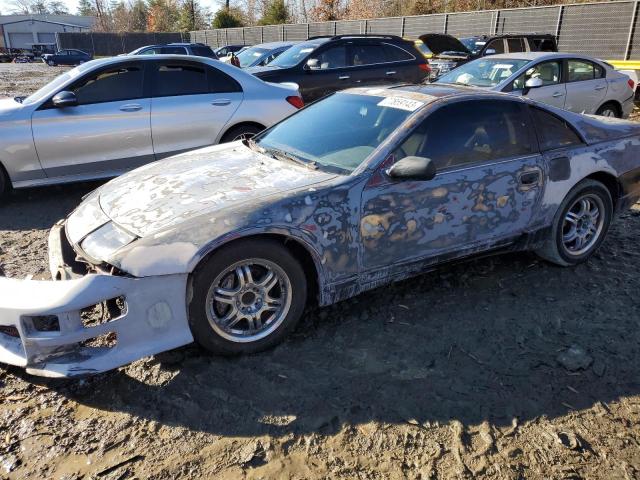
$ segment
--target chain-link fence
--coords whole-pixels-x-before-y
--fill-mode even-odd
[[[640,29],[638,25],[638,0],[631,0],[525,8],[481,11],[361,20],[337,21],[257,27],[195,31],[191,33],[191,41],[205,43],[213,47],[231,44],[253,44],[284,40],[304,40],[312,36],[351,34],[390,34],[414,38],[425,33],[446,33],[459,37],[487,34],[514,33],[549,33],[557,36],[560,50],[592,55],[603,59],[620,60],[640,60]]]
[[[96,56],[112,56],[130,52],[135,49],[143,46],[157,44],[163,44],[175,42],[190,42],[190,35],[186,33],[104,33],[98,32],[78,33],[67,32],[56,34],[57,49],[66,49],[64,48],[77,49],[90,53]]]

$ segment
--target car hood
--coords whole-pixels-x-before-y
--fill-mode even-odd
[[[419,37],[419,38],[434,55],[439,55],[445,52],[457,52],[467,54],[471,54],[471,52],[456,38],[450,35],[444,34],[425,34]]]
[[[243,203],[256,202],[264,198],[311,185],[334,178],[335,174],[312,169],[284,160],[277,160],[250,149],[238,141],[193,151],[150,164],[117,178],[100,188],[98,192],[100,205],[105,214],[116,223],[140,237],[144,237],[189,220],[197,216],[214,212]]]

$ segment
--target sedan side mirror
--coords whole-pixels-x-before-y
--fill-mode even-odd
[[[434,178],[436,174],[436,169],[434,163],[428,158],[413,156],[407,156],[397,162],[387,170],[387,175],[392,178],[402,180],[430,180]]]
[[[68,91],[62,91],[57,94],[52,98],[52,102],[55,107],[61,108],[73,106],[76,106],[78,103],[75,93]]]
[[[320,68],[319,61],[317,58],[310,58],[306,63],[304,67],[305,70],[316,70]]]
[[[485,51],[485,55],[491,55],[496,54],[496,50],[493,48],[489,48]]]
[[[530,89],[534,88],[538,88],[543,86],[543,80],[538,77],[532,77],[527,80],[523,89],[523,95],[526,95],[529,91]]]

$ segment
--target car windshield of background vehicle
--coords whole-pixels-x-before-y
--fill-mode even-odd
[[[472,54],[477,55],[482,49],[486,43],[486,42],[475,37],[470,37],[464,38],[459,39],[463,44]]]
[[[243,51],[237,55],[237,57],[240,63],[240,67],[244,68],[253,64],[257,60],[270,50],[263,48],[253,47]]]
[[[512,75],[530,62],[530,60],[498,59],[488,59],[482,58],[463,65],[455,69],[438,79],[436,83],[440,83],[459,84],[480,87],[494,87]]]
[[[312,165],[345,174],[351,173],[355,169],[376,150],[381,143],[391,134],[415,111],[424,105],[423,102],[401,97],[383,97],[355,94],[337,93],[304,109],[262,134],[256,137],[256,143],[268,154],[270,150],[284,152]]]
[[[282,68],[289,68],[298,64],[319,46],[319,43],[306,43],[305,43],[292,46],[271,62],[270,61],[269,66],[274,66]]]

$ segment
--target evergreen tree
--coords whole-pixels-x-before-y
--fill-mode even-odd
[[[131,6],[130,14],[131,18],[131,27],[132,31],[141,32],[146,31],[147,27],[148,8],[144,0],[136,0]]]
[[[258,23],[261,25],[271,25],[284,24],[290,22],[290,15],[288,10],[285,4],[284,0],[273,0],[268,3],[263,16]]]
[[[238,13],[232,9],[225,8],[221,9],[215,14],[211,24],[211,28],[233,28],[240,27],[244,26],[242,19]]]
[[[88,16],[95,16],[96,12],[94,5],[91,1],[92,0],[79,0],[78,9],[78,13],[79,15]]]

